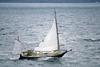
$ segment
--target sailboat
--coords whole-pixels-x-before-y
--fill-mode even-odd
[[[69,51],[65,50],[61,50],[59,44],[58,30],[57,23],[56,15],[56,11],[54,9],[55,16],[54,21],[50,30],[48,34],[43,41],[43,42],[40,43],[38,47],[37,47],[33,50],[29,50],[25,52],[22,52],[22,54],[20,54],[20,58],[18,59],[34,59],[44,57],[61,57],[67,52]]]

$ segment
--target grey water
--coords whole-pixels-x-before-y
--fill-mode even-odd
[[[100,3],[0,3],[0,67],[100,67]],[[59,34],[59,39],[60,45],[63,44],[66,46],[61,46],[60,50],[61,49],[65,49],[68,50],[72,49],[73,50],[67,53],[61,58],[40,58],[36,60],[30,60],[24,59],[26,60],[20,60],[18,59],[19,55],[15,55],[11,54],[11,52],[13,49],[15,37],[16,39],[18,35],[19,36],[21,43],[22,41],[23,50],[33,49],[37,46],[39,45],[39,44],[45,37],[48,33],[52,25],[52,24],[54,17],[54,8],[56,9],[57,17],[58,28]]]

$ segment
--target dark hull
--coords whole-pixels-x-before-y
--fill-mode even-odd
[[[18,59],[35,59],[43,57],[58,57],[58,58],[62,57],[65,53],[69,52],[67,50],[63,50],[62,52],[61,50],[59,54],[58,54],[47,56],[36,57],[32,56],[22,56],[20,53],[20,58]]]

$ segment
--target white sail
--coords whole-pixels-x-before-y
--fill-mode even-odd
[[[44,41],[39,44],[40,45],[33,50],[37,51],[51,51],[58,50],[58,45],[57,36],[57,32],[56,21],[55,20],[56,20],[55,18],[53,24],[48,34],[45,38]]]
[[[15,44],[13,49],[12,54],[20,54],[22,52],[22,48],[21,43],[19,40],[15,39]]]

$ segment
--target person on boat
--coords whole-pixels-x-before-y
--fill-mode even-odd
[[[31,55],[32,51],[30,50],[27,51],[27,56]]]

